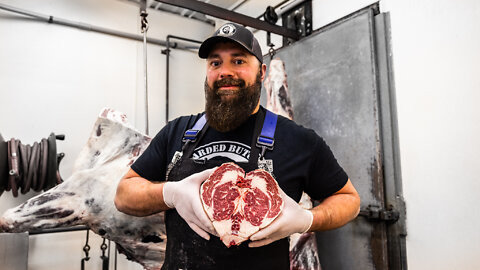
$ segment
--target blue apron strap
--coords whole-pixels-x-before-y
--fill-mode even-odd
[[[278,115],[268,110],[266,110],[266,114],[261,132],[257,139],[257,147],[261,147],[262,149],[261,157],[263,157],[266,149],[271,150],[273,150],[274,144],[274,134],[275,132]]]
[[[187,130],[184,135],[183,138],[183,142],[187,142],[187,141],[191,142],[195,142],[197,136],[206,124],[206,116],[204,113],[201,118],[198,120],[197,121],[192,128]]]

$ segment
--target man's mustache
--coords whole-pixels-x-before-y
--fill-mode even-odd
[[[225,78],[223,79],[221,79],[214,82],[213,87],[215,89],[217,89],[224,86],[232,86],[245,87],[245,82],[243,79]]]

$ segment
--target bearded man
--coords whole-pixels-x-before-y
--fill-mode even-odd
[[[138,159],[119,183],[115,200],[115,205],[119,211],[136,216],[145,216],[164,211],[168,242],[163,269],[290,269],[288,236],[294,233],[328,230],[345,225],[358,214],[360,202],[359,196],[344,170],[339,165],[324,140],[312,130],[300,126],[286,118],[274,115],[260,105],[261,84],[265,76],[266,68],[258,42],[251,32],[244,27],[233,23],[227,23],[218,29],[213,36],[204,41],[199,50],[199,57],[206,59],[206,73],[205,88],[206,104],[205,113],[177,118],[166,125],[155,137],[148,148]],[[218,166],[226,162],[234,162],[247,172],[260,168],[271,171],[283,192],[284,208],[279,216],[269,225],[251,236],[249,240],[237,246],[227,248],[217,236],[214,228],[203,208],[200,197],[200,186]],[[312,198],[322,202],[308,211],[297,205],[303,191]],[[267,143],[259,143],[265,126],[274,130],[270,137],[266,135]]]

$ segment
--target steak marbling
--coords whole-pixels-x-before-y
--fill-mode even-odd
[[[258,230],[267,226],[279,215],[283,207],[283,200],[280,195],[279,191],[279,187],[272,175],[265,171],[260,169],[245,174],[244,170],[234,163],[225,163],[216,169],[206,181],[202,185],[200,189],[202,202],[206,212],[213,224],[223,243],[228,247],[239,244],[246,240]]]

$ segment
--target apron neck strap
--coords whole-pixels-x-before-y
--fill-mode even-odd
[[[206,114],[203,114],[199,120],[197,120],[197,121],[191,129],[186,130],[186,131],[184,134],[182,141],[185,142],[189,142],[187,141],[194,142],[195,142],[200,132],[201,131],[202,131],[207,121],[206,118]]]
[[[207,120],[206,118],[206,114],[203,114],[201,118],[197,121],[191,129],[189,129],[185,132],[182,140],[184,143],[182,147],[182,151],[184,156],[186,157],[190,157],[201,139],[202,139],[208,128]]]
[[[266,150],[273,150],[274,146],[274,135],[276,127],[278,117],[279,116],[268,110],[266,110],[266,114],[261,133],[258,137],[256,142],[256,146],[261,148],[262,150],[260,158],[263,158]]]
[[[249,162],[257,163],[259,158],[264,158],[266,150],[273,150],[274,146],[274,137],[278,116],[272,112],[261,107],[257,113],[253,136],[251,146],[251,150]],[[201,139],[202,139],[208,128],[206,116],[205,114],[198,120],[197,120],[193,127],[185,132],[182,140],[184,144],[182,148],[185,157],[190,157]]]
[[[250,157],[249,161],[257,163],[259,158],[263,158],[266,150],[273,150],[274,144],[274,135],[276,127],[278,116],[270,111],[265,109],[261,107],[258,112],[257,119],[256,118],[255,128],[252,140]]]

